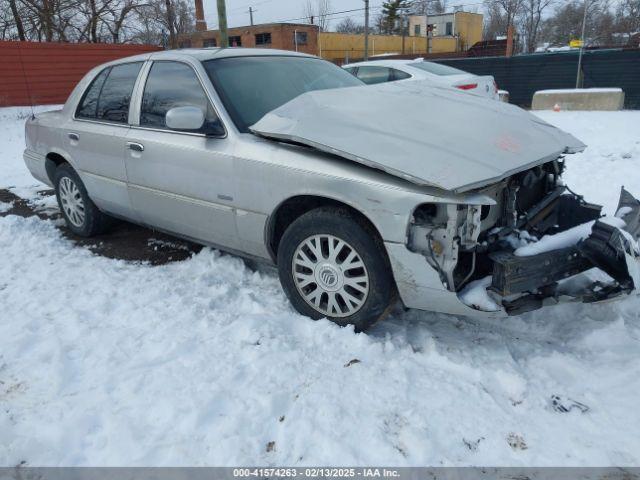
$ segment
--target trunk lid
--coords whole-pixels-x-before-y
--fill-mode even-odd
[[[396,82],[378,85],[314,91],[303,94],[267,114],[250,129],[255,133],[266,138],[303,144],[389,173],[416,183],[455,192],[463,192],[490,184],[521,171],[554,159],[563,154],[581,151],[586,147],[579,140],[517,107],[453,89],[428,85],[421,82]]]

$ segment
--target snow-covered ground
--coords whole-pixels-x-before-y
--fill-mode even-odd
[[[52,222],[33,217],[0,216],[0,465],[200,465],[272,464],[277,465],[485,465],[640,466],[640,319],[638,298],[598,306],[568,305],[502,321],[475,320],[420,312],[397,312],[366,335],[324,321],[314,322],[295,313],[285,299],[275,275],[268,271],[252,272],[240,259],[205,249],[188,260],[155,267],[100,257],[64,238]],[[640,112],[586,113],[542,113],[538,115],[576,135],[590,145],[585,153],[569,158],[566,179],[571,188],[614,213],[621,184],[640,193]],[[11,185],[19,196],[31,196],[39,187],[21,163],[23,120],[18,109],[0,109],[0,189]]]

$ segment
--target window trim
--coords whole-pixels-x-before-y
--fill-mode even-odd
[[[217,139],[228,138],[228,130],[211,95],[206,87],[200,74],[189,62],[179,59],[167,59],[165,60],[149,60],[143,75],[139,80],[138,95],[136,99],[136,117],[130,125],[131,129],[137,129],[167,133]],[[161,128],[144,126],[140,125],[140,121],[142,112],[142,102],[146,86],[153,64],[158,63],[169,63],[180,63],[185,65],[193,71],[210,105],[222,126],[224,133],[220,135],[207,134],[196,132],[190,132]]]
[[[129,128],[131,127],[130,117],[134,104],[137,85],[145,67],[146,61],[142,60],[135,61],[118,63],[106,66],[93,76],[89,84],[83,92],[75,106],[72,118],[75,121],[84,122]],[[126,122],[118,122],[102,120],[97,118],[92,119],[88,118],[77,117],[77,113],[78,109],[92,85],[99,75],[106,70],[109,70],[98,95],[96,111],[99,105],[99,99],[102,92],[102,89],[106,83],[111,73],[111,69],[118,66],[131,64],[135,64],[140,62],[141,66],[132,89],[131,98],[129,104],[129,108]]]

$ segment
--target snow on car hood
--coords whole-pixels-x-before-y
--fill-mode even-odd
[[[416,82],[400,82],[368,86],[314,91],[303,94],[267,114],[249,129],[262,137],[304,144],[382,170],[413,182],[456,192],[461,192],[486,185],[536,165],[555,159],[561,154],[582,151],[586,146],[571,135],[512,105],[464,93],[453,88],[431,86]]]

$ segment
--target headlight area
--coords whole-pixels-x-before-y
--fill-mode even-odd
[[[412,251],[423,255],[431,266],[436,269],[444,286],[451,291],[458,291],[471,279],[482,273],[478,269],[484,261],[479,261],[476,251],[479,236],[481,232],[491,220],[492,207],[487,205],[470,205],[429,203],[418,206],[414,211],[409,230],[407,248]],[[490,273],[491,266],[488,265],[482,268]]]

